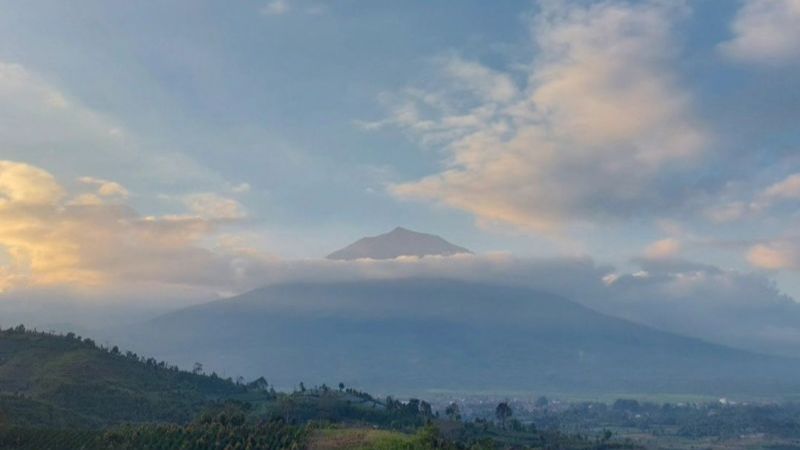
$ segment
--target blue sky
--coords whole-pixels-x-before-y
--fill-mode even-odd
[[[53,183],[49,212],[30,218],[41,225],[58,218],[71,226],[47,228],[32,242],[14,232],[0,232],[7,288],[162,281],[137,265],[108,274],[109,254],[125,255],[131,241],[144,261],[210,258],[194,272],[189,269],[167,282],[191,288],[209,270],[277,259],[317,258],[364,235],[378,234],[399,225],[440,235],[479,252],[509,252],[519,257],[589,257],[620,272],[637,272],[643,259],[700,263],[774,279],[782,291],[800,298],[800,237],[797,233],[800,174],[800,83],[795,75],[800,63],[800,4],[797,0],[689,1],[458,1],[284,1],[82,2],[80,7],[60,1],[0,2],[0,120],[0,159],[6,160],[6,198],[16,182],[34,184],[17,192],[28,192]],[[94,236],[74,232],[74,223],[109,237],[88,250]],[[35,260],[56,253],[64,258],[55,268]],[[222,293],[242,287],[229,279],[213,287]],[[7,216],[6,230],[18,230]]]

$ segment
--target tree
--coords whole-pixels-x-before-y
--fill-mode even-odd
[[[410,398],[406,404],[404,409],[405,409],[407,413],[411,415],[415,415],[419,413],[421,411],[420,408],[420,399]]]
[[[338,385],[339,390],[342,391],[345,389],[345,384],[342,382],[341,381]]]
[[[548,398],[544,396],[540,396],[535,402],[535,406],[541,408],[547,407],[549,403],[549,402]]]
[[[202,373],[203,371],[203,366],[201,363],[197,362],[195,362],[193,366],[192,372],[193,374],[198,375]]]
[[[501,423],[504,429],[505,427],[505,423],[507,419],[513,415],[513,409],[509,406],[508,402],[502,402],[498,404],[495,412],[498,419]]]
[[[429,403],[425,401],[421,401],[419,404],[419,412],[425,417],[429,418],[433,416],[432,407]]]
[[[458,406],[455,402],[451,402],[445,409],[445,415],[452,420],[460,420],[461,416],[460,415],[460,410]]]
[[[248,388],[264,391],[268,390],[269,386],[269,385],[265,378],[262,376],[248,384]]]

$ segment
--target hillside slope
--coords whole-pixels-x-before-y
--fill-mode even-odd
[[[243,387],[217,377],[197,375],[178,370],[154,359],[144,359],[130,353],[126,355],[113,348],[109,350],[98,347],[90,339],[82,339],[73,335],[61,336],[31,332],[19,328],[0,331],[0,423],[13,418],[15,423],[37,426],[71,427],[80,426],[103,426],[116,423],[162,421],[183,423],[191,419],[213,400],[233,398],[243,393]]]
[[[447,280],[409,279],[402,280],[278,285],[264,288],[236,297],[182,310],[156,319],[140,329],[131,343],[169,360],[188,365],[197,359],[211,367],[251,376],[264,375],[279,385],[290,386],[298,380],[315,383],[341,381],[373,390],[419,392],[427,389],[573,392],[688,393],[723,394],[800,392],[800,365],[797,361],[761,356],[655,330],[601,314],[554,295],[526,289]]]

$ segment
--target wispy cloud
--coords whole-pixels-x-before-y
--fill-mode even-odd
[[[424,142],[445,146],[448,154],[447,165],[441,172],[416,181],[393,185],[392,192],[399,197],[430,200],[473,213],[481,221],[507,223],[545,233],[555,233],[567,222],[652,213],[667,205],[685,200],[663,183],[671,172],[696,165],[702,155],[710,136],[693,113],[691,96],[680,84],[670,65],[677,51],[672,41],[672,24],[684,15],[684,8],[657,2],[637,4],[605,2],[586,6],[546,3],[532,22],[533,45],[539,54],[531,63],[526,86],[516,86],[511,75],[472,61],[449,57],[442,66],[442,75],[446,80],[438,89],[412,89],[394,105],[391,118],[365,126],[373,128],[392,124],[408,130]]]
[[[290,11],[290,5],[288,0],[275,0],[268,3],[261,8],[260,12],[265,15],[281,15],[286,13]]]
[[[233,220],[245,218],[246,214],[243,205],[236,200],[228,198],[216,193],[197,193],[184,197],[184,202],[191,212],[196,215],[208,219]]]
[[[724,54],[733,59],[745,62],[774,65],[800,62],[800,8],[800,0],[746,0],[731,24],[731,28],[734,35],[732,39],[721,44],[720,48]]]
[[[0,143],[4,158],[57,168],[59,173],[78,178],[87,172],[100,173],[117,173],[127,176],[128,180],[164,186],[184,183],[212,185],[224,184],[222,177],[186,154],[173,149],[153,148],[127,129],[118,119],[88,107],[33,71],[21,65],[0,61]],[[104,188],[106,192],[118,187],[109,185]],[[90,184],[96,180],[85,179],[80,182]]]

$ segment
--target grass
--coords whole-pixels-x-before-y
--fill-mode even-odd
[[[310,450],[386,450],[406,447],[411,441],[412,437],[403,433],[367,428],[329,428],[316,431],[311,437],[308,448]]]

